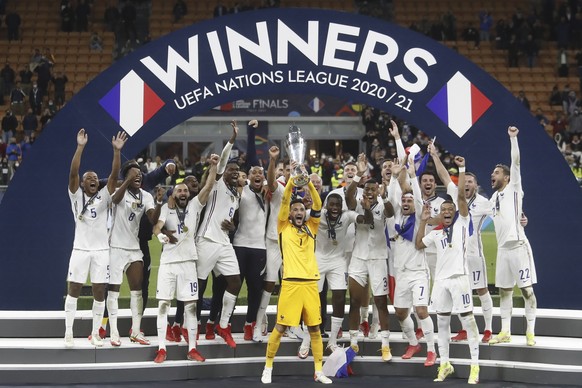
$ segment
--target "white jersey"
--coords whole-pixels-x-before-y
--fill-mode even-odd
[[[484,257],[482,240],[481,237],[481,230],[486,219],[493,214],[489,200],[481,195],[477,193],[468,201],[468,206],[473,226],[473,233],[469,236],[467,248],[467,255],[471,257]],[[450,182],[447,188],[447,194],[450,195],[457,206],[458,189],[456,185],[452,182]]]
[[[283,184],[278,181],[276,190],[270,194],[270,198],[267,202],[268,210],[268,222],[267,226],[266,237],[271,240],[278,241],[278,234],[277,230],[278,220],[278,215],[280,210],[284,188]]]
[[[344,247],[346,252],[352,252],[354,247],[355,239],[355,223],[350,225],[347,231],[346,236]],[[341,196],[342,200],[342,211],[348,211],[348,208],[345,197],[347,189],[347,187],[342,187],[335,189],[328,193],[328,197],[331,194],[337,194]],[[355,209],[358,213],[363,212],[363,210],[360,203],[362,199],[363,195],[363,189],[357,186],[356,195],[356,200],[357,204]],[[327,196],[323,206],[325,208],[327,201]]]
[[[510,138],[511,144],[511,159],[510,180],[507,186],[501,191],[496,191],[490,199],[490,205],[492,208],[498,247],[510,247],[514,246],[516,242],[526,240],[525,232],[520,220],[523,211],[522,204],[524,193],[522,189],[521,180],[519,158],[519,150],[516,137]]]
[[[431,206],[431,217],[436,217],[439,215],[441,206],[444,201],[444,199],[435,195],[423,201],[425,202],[429,202]],[[435,254],[436,252],[435,248],[426,246],[425,253],[430,254]],[[426,225],[426,233],[433,230],[437,225]]]
[[[373,224],[356,224],[356,237],[352,256],[364,260],[387,259],[387,244],[385,234],[385,226],[384,205],[381,198],[378,196],[378,201],[371,209],[373,216]]]
[[[346,234],[351,226],[355,223],[358,216],[358,212],[347,210],[343,211],[338,219],[334,222],[328,219],[327,214],[327,209],[323,209],[316,238],[316,250],[315,252],[318,263],[321,263],[345,259],[346,243]]]
[[[468,273],[466,254],[466,249],[470,219],[470,216],[464,217],[459,214],[453,224],[448,228],[433,230],[425,235],[422,241],[426,247],[432,246],[436,248],[437,262],[436,260],[435,280],[441,280],[450,278],[459,275],[467,275]],[[446,234],[450,234],[449,238]]]
[[[126,189],[123,197],[119,203],[113,206],[113,215],[112,213],[113,223],[110,233],[110,246],[115,248],[132,249],[130,250],[140,249],[138,236],[140,221],[143,215],[155,207],[153,197],[151,194],[140,188],[139,193],[135,194]]]
[[[256,193],[250,189],[249,184],[243,187],[240,201],[239,212],[239,221],[238,228],[234,237],[233,246],[261,249],[266,249],[265,241],[266,227],[266,205],[261,193]]]
[[[235,188],[231,191],[222,178],[217,181],[214,184],[206,205],[206,211],[202,222],[198,230],[198,237],[203,237],[217,243],[224,245],[230,245],[228,232],[222,229],[221,224],[224,220],[232,221],[235,213],[239,206],[239,195]]]
[[[164,204],[160,212],[159,221],[163,221],[167,231],[174,231],[173,235],[179,240],[174,244],[168,243],[163,245],[163,247],[160,259],[160,264],[197,260],[198,258],[194,237],[196,228],[200,217],[200,213],[204,206],[200,202],[196,196],[189,201],[184,213],[180,213],[181,210],[177,208],[169,209],[168,205]],[[180,219],[183,214],[183,225]]]
[[[418,180],[414,179],[411,183],[414,201],[415,213],[408,215],[402,215],[401,199],[402,193],[401,189],[396,193],[400,198],[393,196],[394,200],[393,205],[395,214],[393,218],[394,228],[394,234],[389,235],[394,237],[394,242],[391,242],[395,269],[413,271],[428,271],[428,266],[426,262],[424,250],[417,250],[415,242],[420,223],[420,215],[422,214],[423,206],[422,197],[419,185]],[[402,235],[409,235],[412,239],[411,241]],[[400,232],[398,234],[395,225],[398,224]],[[400,189],[400,184],[396,186]],[[412,228],[412,234],[409,234]]]
[[[75,222],[75,234],[73,248],[76,249],[90,251],[109,249],[109,238],[107,224],[109,203],[111,203],[111,196],[106,185],[92,197],[85,194],[83,190],[79,187],[74,194],[68,190]]]

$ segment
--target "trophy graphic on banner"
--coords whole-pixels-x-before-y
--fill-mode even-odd
[[[293,125],[289,127],[289,132],[285,140],[285,147],[290,159],[297,162],[297,166],[291,173],[291,179],[293,179],[294,185],[299,187],[307,185],[309,181],[309,176],[300,168],[303,166],[305,157],[306,145],[304,138],[302,137],[301,130],[297,125]]]

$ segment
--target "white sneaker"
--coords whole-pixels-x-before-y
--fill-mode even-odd
[[[93,333],[90,337],[89,339],[92,345],[98,347],[102,347],[104,343],[103,344],[103,339],[100,337],[98,333]]]
[[[116,347],[122,346],[121,345],[121,343],[119,333],[112,333],[110,336],[110,342],[111,346]]]
[[[308,357],[310,348],[309,344],[305,345],[302,343],[299,348],[298,351],[298,357],[301,359],[305,359]]]
[[[66,333],[64,339],[64,346],[69,349],[74,347],[74,338],[72,333]]]
[[[376,339],[378,336],[379,328],[379,324],[375,323],[372,323],[370,326],[370,330],[368,336],[369,339]]]
[[[272,381],[272,368],[265,367],[262,373],[261,382],[264,384],[270,384]]]
[[[317,371],[316,373],[315,371],[314,378],[315,382],[319,382],[323,384],[332,384],[332,380],[327,377],[327,375],[326,377],[322,371]]]

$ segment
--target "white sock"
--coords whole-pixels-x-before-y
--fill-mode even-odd
[[[479,333],[475,318],[473,314],[470,314],[466,316],[460,316],[461,322],[463,322],[463,326],[466,327],[468,343],[471,357],[472,365],[478,364],[479,354]]]
[[[311,343],[311,337],[307,327],[304,323],[302,327],[300,327],[302,334],[302,342],[301,346],[304,347],[309,347]]]
[[[390,331],[388,330],[384,330],[380,331],[380,334],[382,342],[382,346],[388,346],[389,348],[389,343]]]
[[[132,333],[136,334],[140,333],[141,329],[141,323],[143,312],[143,306],[142,291],[141,290],[137,291],[130,291],[130,306],[132,317]]]
[[[165,343],[167,320],[168,311],[170,307],[170,301],[160,300],[158,303],[157,328],[158,341],[159,345],[159,349],[166,349],[166,343]]]
[[[197,306],[195,301],[191,303],[185,304],[184,309],[184,325],[188,331],[188,335],[189,339],[188,346],[189,351],[196,348],[196,338],[198,330],[198,326],[196,322],[196,310]]]
[[[358,341],[358,330],[349,330],[350,338],[350,345],[357,345]]]
[[[99,328],[101,324],[101,321],[103,317],[105,308],[105,301],[98,301],[94,300],[93,302],[92,313],[93,317],[92,330],[92,335],[98,335]]]
[[[68,295],[67,294],[65,301],[64,307],[65,315],[65,334],[73,334],[73,326],[77,308],[77,302],[78,298]]]
[[[368,322],[369,310],[369,306],[364,306],[366,307],[360,307],[360,322]]]
[[[329,335],[328,346],[331,345],[337,345],[337,338],[338,332],[342,326],[343,318],[336,317],[332,316],[331,319],[331,330]]]
[[[271,293],[267,291],[263,290],[261,295],[260,304],[257,312],[256,321],[256,327],[257,327],[261,328],[262,326],[266,311],[270,301]]]
[[[500,289],[500,304],[501,326],[501,331],[505,332],[509,334],[511,333],[511,321],[513,302],[513,290],[507,291]]]
[[[524,299],[525,315],[527,323],[526,333],[535,334],[535,327],[537,307],[537,300],[535,295],[531,286],[530,286],[523,289],[522,292]]]
[[[405,335],[410,345],[415,346],[418,344],[418,339],[417,341],[414,329],[414,324],[412,319],[409,314],[403,321],[399,321],[402,331]]]
[[[219,323],[220,327],[224,329],[228,327],[228,324],[236,303],[237,296],[232,294],[227,291],[225,291],[223,298],[222,309]]]
[[[485,295],[479,295],[480,300],[485,324],[484,330],[492,330],[493,307],[493,302],[491,296],[488,291]]]
[[[418,320],[420,328],[422,328],[427,345],[427,351],[435,352],[434,339],[434,324],[431,317],[429,315],[427,318]]]
[[[119,336],[118,328],[117,324],[118,318],[118,304],[119,292],[113,291],[108,291],[107,300],[107,307],[109,316],[110,332],[111,336]]]
[[[438,345],[439,353],[441,361],[441,365],[449,361],[449,354],[450,330],[450,315],[437,315],[438,329]]]

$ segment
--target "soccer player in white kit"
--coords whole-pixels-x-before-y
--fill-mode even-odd
[[[535,326],[537,303],[533,288],[533,284],[537,283],[537,276],[531,248],[520,220],[523,213],[523,193],[520,170],[520,155],[517,136],[520,131],[514,126],[510,126],[508,130],[511,146],[511,167],[497,165],[491,175],[492,187],[495,191],[490,200],[493,211],[493,218],[498,245],[496,267],[496,285],[500,290],[501,332],[488,342],[492,344],[511,342],[511,319],[513,303],[513,288],[516,284],[521,290],[525,304],[525,314],[527,323],[526,334],[526,342],[529,347],[535,345]]]
[[[482,340],[483,343],[488,343],[491,338],[492,332],[493,302],[488,289],[487,271],[481,235],[481,229],[485,220],[492,215],[492,211],[489,200],[478,193],[478,183],[475,174],[465,172],[465,185],[464,190],[473,224],[473,232],[468,239],[467,252],[469,275],[472,290],[476,290],[480,300],[485,323]],[[449,174],[440,159],[435,146],[431,142],[428,147],[429,152],[434,162],[438,176],[443,184],[447,189],[447,194],[455,201],[458,195],[458,187],[451,179]],[[467,339],[467,332],[464,327],[458,334],[450,339],[453,341],[461,341]]]
[[[110,276],[107,299],[107,305],[111,335],[110,340],[111,345],[116,347],[121,345],[120,337],[117,324],[119,291],[124,272],[126,273],[130,290],[130,308],[132,316],[132,324],[129,341],[149,346],[150,342],[141,331],[141,322],[143,311],[142,286],[143,276],[143,255],[140,249],[138,235],[141,218],[145,214],[152,224],[157,220],[160,211],[165,190],[158,187],[156,195],[156,205],[151,194],[141,188],[142,176],[140,166],[136,163],[125,165],[120,174],[124,180],[122,184],[112,196],[113,208],[112,218],[113,222],[110,232]]]
[[[410,344],[402,358],[409,359],[422,350],[415,333],[414,324],[410,315],[411,308],[416,312],[418,321],[427,343],[427,356],[424,366],[429,367],[435,364],[436,356],[433,336],[434,330],[434,324],[428,312],[428,306],[430,301],[429,288],[429,272],[424,253],[416,249],[415,238],[418,233],[423,206],[421,191],[417,180],[413,160],[409,164],[410,184],[408,181],[406,171],[399,162],[395,161],[391,168],[392,176],[399,179],[401,196],[399,201],[394,202],[395,235],[392,245],[394,268],[395,286],[393,303],[400,326]],[[390,192],[397,191],[391,187]],[[391,180],[393,186],[396,180]],[[412,185],[412,192],[408,189]]]
[[[425,204],[422,215],[418,233],[416,237],[416,249],[424,249],[431,245],[436,247],[437,257],[433,287],[431,296],[437,313],[438,329],[438,345],[440,357],[440,365],[437,377],[434,381],[444,381],[446,377],[454,373],[454,369],[449,359],[450,325],[451,311],[459,313],[468,333],[468,342],[471,358],[471,366],[468,384],[475,384],[479,383],[479,345],[478,330],[473,312],[472,294],[468,274],[466,251],[467,241],[469,237],[470,219],[467,201],[464,192],[459,191],[457,199],[458,207],[458,213],[454,201],[446,200],[440,206],[441,225],[426,234],[426,224],[432,213],[431,204]],[[465,187],[465,159],[457,155],[454,160],[459,170],[459,187]]]
[[[212,270],[217,276],[223,274],[228,286],[223,296],[221,314],[219,324],[216,328],[217,334],[222,337],[230,348],[235,348],[236,344],[232,337],[229,321],[235,306],[237,296],[241,287],[240,270],[234,249],[227,234],[235,228],[233,220],[234,215],[239,206],[240,195],[237,190],[240,166],[233,162],[228,162],[230,153],[238,132],[238,127],[236,121],[232,121],[231,126],[233,130],[233,134],[223,149],[218,164],[216,177],[213,181],[212,190],[208,199],[208,204],[196,236],[196,244],[198,251],[198,258],[197,268],[200,286],[199,298],[201,303],[208,276]]]
[[[157,331],[159,346],[154,362],[161,363],[165,360],[167,355],[165,341],[168,311],[174,296],[184,302],[185,324],[189,338],[187,359],[203,362],[205,358],[196,350],[196,336],[198,328],[196,316],[196,302],[198,298],[198,288],[197,261],[199,257],[194,238],[199,221],[200,214],[208,199],[216,177],[218,155],[213,154],[210,158],[209,174],[206,183],[197,196],[191,199],[188,187],[185,183],[180,183],[175,186],[172,193],[172,199],[162,207],[157,224],[153,227],[153,232],[163,246],[160,262],[156,295],[158,301]],[[167,231],[172,231],[176,240],[171,240],[161,229],[165,227]]]
[[[366,287],[369,283],[374,302],[378,310],[380,325],[380,333],[382,344],[382,361],[390,361],[392,357],[389,345],[388,300],[388,275],[386,242],[384,230],[385,226],[385,219],[393,216],[393,207],[389,201],[379,202],[378,183],[373,180],[368,180],[364,186],[364,196],[369,201],[371,210],[373,214],[373,223],[369,225],[363,224],[356,224],[356,239],[348,271],[349,276],[348,285],[350,293],[350,306],[349,321],[350,345],[357,353],[360,349],[357,344],[360,310],[366,295]],[[356,187],[367,168],[367,162],[364,154],[359,154],[357,163],[358,173],[348,188],[346,199],[349,208],[354,208]]]
[[[94,299],[92,311],[93,319],[90,340],[94,346],[103,346],[103,342],[98,333],[105,306],[105,292],[106,286],[109,281],[109,246],[107,224],[107,215],[109,206],[111,202],[111,195],[114,191],[117,183],[117,176],[120,166],[120,152],[127,139],[127,134],[120,132],[112,138],[113,152],[112,169],[107,181],[107,185],[100,190],[98,189],[99,183],[97,174],[93,171],[86,171],[80,181],[79,172],[82,153],[88,141],[88,137],[84,129],[80,129],[77,135],[77,147],[71,163],[68,190],[75,222],[75,235],[68,270],[68,290],[64,305],[65,315],[65,334],[64,341],[65,347],[70,348],[74,346],[73,326],[77,307],[77,300],[89,273]]]

